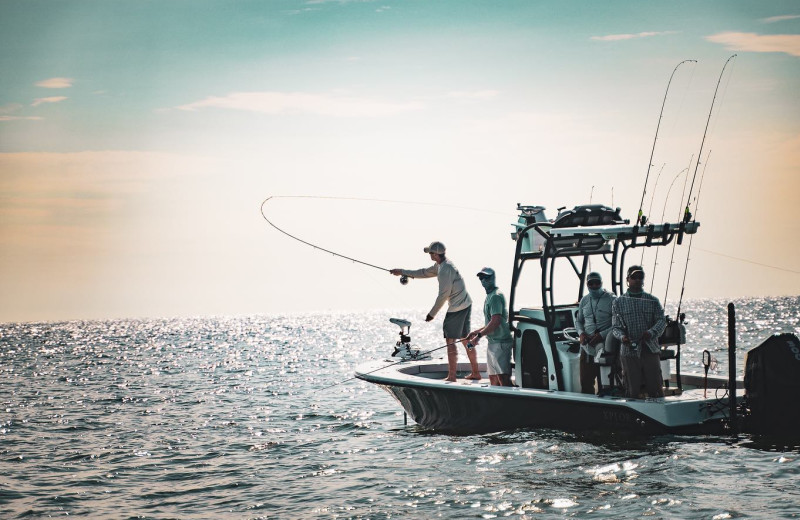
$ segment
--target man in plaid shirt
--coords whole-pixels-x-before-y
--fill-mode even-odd
[[[658,298],[643,291],[644,272],[641,266],[635,265],[628,268],[627,277],[628,291],[614,300],[612,307],[612,334],[622,342],[621,357],[626,388],[626,397],[638,398],[643,385],[649,397],[663,397],[663,379],[661,371],[659,338],[666,327],[666,321],[663,309]]]

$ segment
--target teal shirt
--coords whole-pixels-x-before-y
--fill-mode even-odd
[[[500,325],[492,332],[486,335],[487,339],[493,343],[500,342],[509,342],[513,340],[508,321],[508,313],[505,296],[496,288],[487,294],[484,306],[485,323],[488,324],[493,315],[500,314],[502,318]]]

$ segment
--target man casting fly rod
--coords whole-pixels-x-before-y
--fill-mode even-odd
[[[426,316],[426,322],[432,321],[438,312],[447,301],[448,309],[442,325],[447,346],[448,360],[448,374],[445,380],[453,382],[457,381],[457,368],[458,354],[456,341],[460,340],[466,350],[471,367],[471,372],[465,379],[480,380],[481,376],[478,366],[475,348],[469,348],[466,339],[470,331],[471,299],[466,289],[464,280],[451,260],[447,259],[445,254],[446,250],[444,243],[435,241],[423,249],[435,263],[431,267],[411,270],[397,268],[389,270],[391,274],[397,276],[405,276],[413,278],[428,278],[437,277],[439,284],[439,289],[437,297],[433,306]]]

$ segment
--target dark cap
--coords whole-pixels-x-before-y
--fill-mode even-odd
[[[637,265],[633,265],[628,268],[627,272],[627,276],[629,277],[633,274],[637,272],[640,272],[644,276],[644,272],[642,266]]]
[[[602,278],[600,274],[597,272],[590,272],[587,277],[586,279],[587,283],[594,280],[602,282]]]

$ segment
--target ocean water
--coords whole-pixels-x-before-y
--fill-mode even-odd
[[[289,518],[634,518],[800,518],[800,434],[779,440],[759,437],[663,436],[637,439],[619,435],[575,434],[549,430],[521,430],[474,436],[441,435],[404,423],[402,409],[380,388],[351,378],[356,364],[390,354],[399,329],[388,322],[390,316],[414,319],[425,311],[148,320],[126,320],[0,325],[0,518]],[[739,359],[772,332],[800,332],[800,297],[737,300]],[[726,302],[705,300],[687,305],[689,346],[684,349],[684,371],[701,371],[701,351],[708,348],[720,363],[712,371],[726,375]],[[425,325],[417,319],[411,333],[417,347],[432,348],[440,345],[440,322]]]

